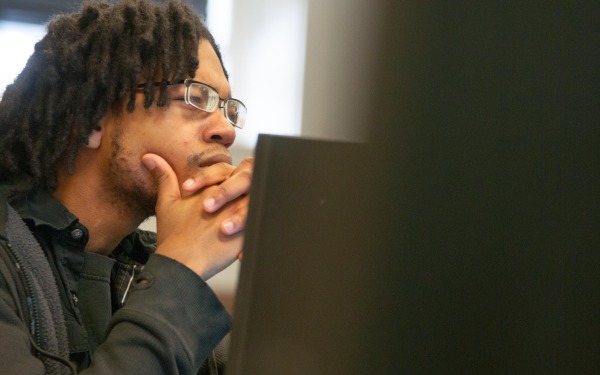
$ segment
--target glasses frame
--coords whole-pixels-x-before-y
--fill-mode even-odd
[[[184,99],[185,103],[205,112],[211,113],[218,109],[220,109],[228,122],[233,126],[240,129],[244,128],[245,120],[241,125],[241,126],[233,122],[229,117],[225,108],[229,102],[234,103],[243,108],[247,113],[247,108],[243,102],[234,98],[230,98],[224,99],[219,96],[218,92],[215,88],[208,84],[190,79],[186,79],[184,80],[171,81],[163,82],[153,82],[151,86],[161,86],[165,84],[168,86],[179,84],[184,84],[185,88]],[[218,99],[218,103],[212,109],[211,107],[204,109],[199,107],[190,100],[190,88],[193,84],[197,84],[205,86],[215,94]],[[145,87],[148,83],[142,83],[137,85],[138,89]]]

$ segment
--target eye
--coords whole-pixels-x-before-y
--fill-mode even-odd
[[[189,103],[197,108],[206,109],[209,105],[211,95],[209,91],[205,87],[199,86],[193,85],[195,86],[190,87],[188,99]]]
[[[198,95],[190,95],[189,100],[190,104],[201,107],[206,107],[207,99],[207,97],[206,96]]]

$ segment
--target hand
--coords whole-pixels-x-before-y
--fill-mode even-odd
[[[252,174],[254,163],[254,158],[245,158],[237,168],[227,163],[219,163],[201,169],[198,174],[188,178],[182,185],[181,193],[183,198],[193,194],[207,186],[219,184],[219,188],[208,196],[203,203],[205,211],[211,213],[216,211],[229,202],[249,193],[252,178]],[[231,222],[224,222],[222,226],[224,230],[223,234],[232,234],[243,224],[242,217],[231,218]]]
[[[241,257],[241,249],[243,241],[243,229],[248,207],[249,195],[239,195],[234,199],[229,199],[215,212],[205,212],[203,202],[207,199],[220,195],[218,185],[207,187],[197,193],[182,197],[177,176],[167,162],[159,156],[154,154],[147,154],[142,157],[142,162],[155,178],[158,188],[158,196],[156,209],[157,229],[157,253],[174,259],[187,266],[205,280],[226,268],[237,258]]]

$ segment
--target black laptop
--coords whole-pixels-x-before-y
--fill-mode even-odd
[[[366,319],[375,306],[369,293],[369,253],[373,244],[369,242],[369,188],[372,184],[368,176],[370,167],[367,145],[346,142],[261,134],[255,150],[255,166],[244,248],[244,255],[240,271],[227,371],[227,375],[252,374],[304,375],[311,374],[352,374],[365,373],[364,353],[360,343],[364,341]]]

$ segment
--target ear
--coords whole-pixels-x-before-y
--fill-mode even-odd
[[[87,148],[96,149],[100,146],[104,130],[104,126],[101,125],[103,124],[98,124],[92,131],[87,140],[86,146]]]

